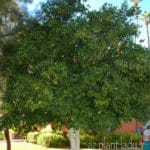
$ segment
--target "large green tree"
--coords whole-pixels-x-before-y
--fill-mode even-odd
[[[18,25],[22,22],[23,18],[25,15],[27,11],[25,11],[24,7],[19,4],[24,3],[31,2],[31,0],[18,0],[20,1],[14,0],[0,0],[0,63],[2,67],[5,63],[14,52],[15,48],[14,49],[15,45],[13,42],[17,42],[16,41],[11,39],[15,39],[17,34],[19,31],[20,30],[15,30]],[[3,101],[3,96],[5,89],[5,82],[7,77],[7,73],[5,71],[1,70],[0,71],[0,115],[4,114],[1,108],[1,105]],[[9,131],[6,127],[4,131],[5,132],[5,136],[7,141],[7,150],[9,150],[11,149],[11,145],[9,137]]]
[[[70,128],[82,128],[91,130],[101,134],[106,133],[108,128],[116,129],[122,119],[128,121],[133,117],[141,121],[145,119],[149,113],[149,106],[150,102],[149,98],[150,88],[149,82],[150,76],[150,53],[141,46],[131,42],[129,37],[135,35],[135,26],[128,22],[127,14],[129,13],[126,3],[119,9],[110,5],[105,4],[99,11],[87,11],[83,5],[77,0],[71,0],[58,1],[56,0],[52,2],[48,1],[43,7],[43,17],[41,21],[31,20],[25,25],[24,25],[16,48],[17,50],[3,67],[8,71],[8,77],[3,107],[5,108],[6,112],[1,119],[1,126],[13,127],[27,129],[27,130],[36,123],[43,124],[53,121],[65,122]]]

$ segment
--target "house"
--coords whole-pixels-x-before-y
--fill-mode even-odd
[[[133,119],[129,122],[121,121],[121,127],[115,130],[117,131],[114,132],[118,133],[122,133],[124,132],[131,133],[136,133],[140,134],[140,128],[142,128],[142,123],[141,122],[137,122],[136,119],[132,118]]]

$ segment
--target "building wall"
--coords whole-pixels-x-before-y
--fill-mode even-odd
[[[125,121],[121,121],[121,127],[114,132],[121,133],[125,132],[132,133],[137,133],[140,128],[142,127],[142,123],[138,122],[133,118],[132,119],[130,122],[126,123]]]

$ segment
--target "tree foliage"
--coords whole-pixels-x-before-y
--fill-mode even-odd
[[[63,1],[50,1],[43,5],[43,16],[42,21],[30,20],[22,27],[22,31],[15,47],[15,52],[8,61],[3,65],[3,69],[7,69],[8,77],[4,102],[3,106],[6,112],[1,119],[1,126],[6,126],[20,128],[29,128],[36,123],[45,124],[51,121],[57,121],[65,123],[69,126],[94,130],[100,132],[106,132],[108,127],[117,128],[121,119],[129,121],[133,117],[139,120],[144,120],[149,113],[149,99],[150,87],[149,82],[150,72],[150,53],[140,46],[135,44],[130,41],[130,37],[136,33],[135,26],[129,23],[127,16],[129,10],[125,4],[120,9],[106,4],[98,11],[87,11],[79,1],[71,0],[65,0]]]
[[[17,0],[19,1],[15,0],[0,0],[1,5],[0,6],[0,42],[3,41],[4,41],[10,37],[14,34],[13,30],[23,18],[26,14],[27,16],[27,10],[25,10],[25,7],[22,7],[27,3],[32,2],[32,0]]]

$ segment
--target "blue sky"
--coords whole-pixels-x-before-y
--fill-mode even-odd
[[[96,9],[94,10],[98,10],[103,4],[107,2],[107,3],[111,3],[115,6],[116,6],[120,7],[121,5],[124,1],[125,0],[87,0],[86,4],[89,5],[90,5],[90,9],[92,10]],[[146,46],[147,46],[147,41],[146,30],[144,22],[143,23],[142,19],[139,19],[139,23],[142,27],[140,29],[141,34],[140,35],[137,41],[137,44],[141,39],[145,39],[144,43],[141,45]],[[139,7],[141,8],[142,12],[146,11],[150,13],[150,0],[141,0],[143,1],[139,2]],[[39,8],[39,3],[47,0],[34,0],[33,4],[28,5],[29,10],[32,11],[38,8]],[[129,6],[133,6],[133,3],[129,0],[127,0],[127,1],[129,5]]]
[[[111,4],[119,6],[125,1],[123,0],[87,0],[86,4],[87,2],[91,7],[91,9],[97,9],[103,5],[103,4],[107,2],[108,3],[113,3]],[[139,5],[142,9],[142,10],[146,11],[150,11],[150,3],[149,5],[150,0],[142,0],[139,4]],[[29,9],[32,10],[33,10],[38,7],[39,2],[47,1],[45,0],[34,0],[34,3],[31,5],[29,5]],[[131,6],[133,5],[131,1],[130,3],[130,0],[128,0],[128,4]]]
[[[111,3],[116,6],[121,6],[121,4],[125,1],[123,0],[88,0],[87,2],[91,7],[93,9],[97,9],[105,3],[108,2],[106,3]],[[142,9],[142,10],[146,11],[150,11],[150,2],[149,4],[150,0],[142,0],[139,4],[139,5]],[[127,1],[129,5],[130,6],[134,5],[133,4],[130,0],[127,0]]]

